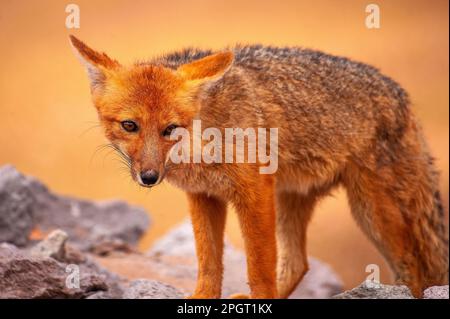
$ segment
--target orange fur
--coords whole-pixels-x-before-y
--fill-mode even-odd
[[[218,298],[221,294],[223,237],[227,202],[233,204],[238,214],[248,262],[248,278],[252,298],[287,298],[308,269],[306,246],[306,230],[316,202],[339,184],[346,188],[353,215],[361,227],[387,259],[395,273],[398,282],[407,284],[417,297],[429,285],[444,284],[448,281],[448,244],[436,174],[422,134],[410,109],[407,95],[399,85],[367,65],[305,49],[252,46],[236,47],[231,51],[216,53],[205,51],[187,50],[129,67],[124,67],[104,54],[97,53],[72,36],[72,43],[88,70],[94,102],[107,137],[129,162],[133,178],[143,170],[157,170],[171,183],[186,191],[189,200],[199,265],[198,282],[193,298]],[[225,128],[238,128],[279,127],[279,170],[273,175],[259,175],[260,164],[192,163],[172,165],[166,161],[168,151],[175,142],[165,139],[161,133],[169,124],[174,123],[191,131],[193,119],[202,119],[202,127],[214,127],[223,132]],[[139,124],[139,131],[130,133],[121,128],[120,121],[133,120]]]

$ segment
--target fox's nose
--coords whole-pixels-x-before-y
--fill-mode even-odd
[[[157,182],[159,177],[159,173],[153,169],[151,170],[144,171],[140,173],[141,180],[143,184],[149,186],[153,185]]]

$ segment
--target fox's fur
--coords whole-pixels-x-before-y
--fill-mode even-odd
[[[353,216],[390,264],[398,282],[408,285],[416,297],[420,295],[425,287],[448,283],[448,242],[436,171],[421,130],[412,112],[408,95],[398,84],[371,66],[316,51],[299,48],[280,48],[261,46],[236,46],[220,52],[189,49],[125,67],[105,55],[94,51],[72,36],[72,43],[89,70],[93,99],[108,138],[129,161],[133,176],[143,169],[159,169],[168,181],[186,191],[189,199],[199,265],[198,282],[193,298],[217,298],[221,295],[223,236],[227,203],[234,205],[239,218],[247,255],[249,284],[252,298],[285,298],[292,292],[307,271],[306,234],[308,224],[316,203],[340,184],[346,189]],[[181,164],[175,167],[166,161],[167,153],[173,142],[162,139],[159,133],[168,123],[173,122],[192,130],[192,119],[201,119],[203,127],[279,128],[278,171],[272,175],[259,175],[258,164]],[[118,123],[129,117],[139,122],[141,130],[133,135],[123,131]]]

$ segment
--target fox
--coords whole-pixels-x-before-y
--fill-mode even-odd
[[[69,41],[88,73],[91,95],[106,137],[128,164],[133,181],[144,187],[154,187],[165,180],[184,191],[187,195],[194,236],[198,267],[196,287],[190,298],[221,298],[223,266],[224,231],[228,205],[232,205],[236,211],[245,247],[250,295],[237,293],[231,298],[288,298],[308,271],[307,248],[307,229],[316,204],[339,186],[345,189],[352,215],[359,226],[384,257],[392,270],[397,284],[406,284],[417,298],[426,287],[448,283],[448,232],[438,184],[439,177],[422,130],[413,112],[408,94],[401,86],[374,67],[350,59],[300,47],[282,47],[237,44],[218,51],[188,48],[124,66],[103,52],[96,51],[71,34]],[[175,142],[169,138],[178,127],[191,131],[193,120],[201,120],[204,127],[214,127],[222,131],[228,127],[255,128],[278,128],[278,169],[270,174],[261,174],[258,169],[262,163],[173,163],[167,159]]]

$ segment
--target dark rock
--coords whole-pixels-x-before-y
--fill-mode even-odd
[[[158,281],[152,280],[139,279],[130,282],[128,286],[125,290],[123,296],[124,299],[174,299],[183,298],[183,293],[175,288],[167,284]]]
[[[123,286],[126,282],[126,280],[116,274],[109,271],[101,266],[97,263],[89,255],[85,257],[85,261],[79,264],[80,266],[80,272],[83,271],[87,273],[92,273],[99,277],[105,282],[107,289],[98,291],[97,293],[101,293],[105,299],[115,299],[122,298],[123,294]],[[88,297],[91,295],[90,293]]]
[[[123,279],[99,266],[89,255],[84,254],[75,248],[65,244],[67,236],[62,230],[56,230],[31,249],[20,249],[13,245],[6,243],[0,244],[0,298],[87,298],[94,294],[100,294],[106,298],[120,298],[123,293],[122,285]]]
[[[11,166],[5,166],[0,169],[0,240],[20,245],[26,245],[32,229],[36,228],[42,233],[48,233],[56,229],[61,229],[69,235],[69,243],[84,251],[94,250],[97,245],[104,245],[109,242],[116,246],[122,244],[135,245],[149,226],[149,216],[142,208],[131,206],[121,201],[93,202],[54,194],[36,179],[22,175]]]
[[[425,299],[449,299],[449,288],[448,284],[443,286],[435,286],[427,288],[424,292],[423,297]]]
[[[344,292],[333,297],[333,299],[415,299],[407,286],[401,285],[400,286],[392,285],[376,284],[372,282],[365,281],[357,287],[350,290]]]
[[[179,282],[181,278],[188,279],[195,283],[197,271],[195,252],[195,244],[192,229],[190,222],[185,222],[172,230],[165,236],[156,242],[147,254],[154,259],[151,263],[159,265],[153,267],[164,280],[168,282]],[[342,292],[342,284],[340,280],[330,267],[314,258],[309,258],[310,264],[310,270],[299,285],[291,295],[291,298],[328,298],[338,293]],[[249,293],[249,288],[247,284],[246,265],[246,259],[244,253],[233,248],[230,244],[226,242],[224,250],[224,276],[222,294],[225,297],[235,293]]]
[[[22,175],[11,166],[4,166],[0,168],[0,242],[8,242],[18,246],[23,246],[27,244],[28,240],[28,236],[33,227],[33,208],[35,201],[30,189],[30,182]]]
[[[59,262],[52,258],[33,257],[21,251],[11,244],[0,244],[0,298],[25,298],[29,299],[42,298],[83,298],[96,291],[106,291],[108,288],[104,280],[100,277],[92,273],[79,268],[72,268],[75,271],[79,269],[79,280],[75,280],[72,285],[68,284],[70,279],[70,274],[66,273],[68,265]]]
[[[92,294],[85,298],[88,299],[121,299],[122,297],[122,295],[121,295],[117,297],[113,297],[109,294],[108,293],[103,291],[99,291]]]
[[[100,256],[107,256],[113,253],[121,252],[127,254],[132,253],[136,253],[138,252],[136,248],[118,239],[112,239],[114,240],[101,241],[91,248],[90,252],[93,254]]]

